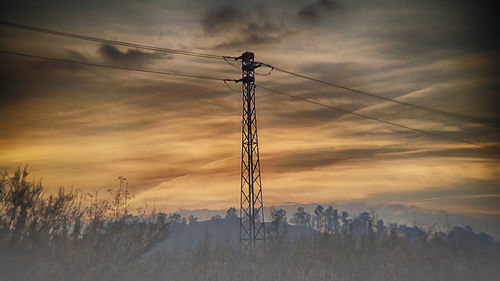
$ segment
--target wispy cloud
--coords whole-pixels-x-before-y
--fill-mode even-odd
[[[226,1],[182,1],[188,8],[175,2],[164,3],[159,1],[110,3],[82,2],[74,6],[60,1],[52,8],[40,3],[36,15],[11,1],[0,14],[42,26],[96,36],[154,45],[237,56],[243,50],[255,51],[257,59],[295,71],[390,98],[499,122],[497,38],[495,31],[499,26],[493,10],[478,2],[457,1],[383,1],[378,3],[353,1],[283,1],[247,1],[237,7]],[[165,209],[205,207],[224,208],[238,202],[241,143],[241,96],[225,87],[222,83],[44,62],[1,56],[0,79],[4,89],[0,92],[0,168],[12,169],[20,163],[30,163],[34,175],[42,177],[47,185],[54,190],[60,185],[80,187],[85,190],[99,189],[115,183],[117,175],[127,176],[138,205],[145,200],[154,201]],[[431,209],[436,207],[453,212],[464,211],[483,215],[497,213],[498,155],[468,145],[426,136],[347,114],[271,94],[257,88],[257,108],[265,203],[271,205],[293,202],[309,203],[322,201],[355,200],[411,204]],[[269,76],[257,76],[257,83],[326,104],[451,137],[489,145],[499,145],[500,133],[495,128],[420,111],[302,80],[275,71]],[[154,52],[5,30],[3,47],[62,58],[232,78],[238,78],[242,73],[222,62],[178,56],[167,57]]]

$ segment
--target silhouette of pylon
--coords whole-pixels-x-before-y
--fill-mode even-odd
[[[265,242],[264,209],[262,190],[259,152],[255,98],[255,69],[262,64],[254,62],[254,53],[250,52],[245,52],[238,58],[242,63],[242,78],[236,82],[242,82],[243,101],[242,124],[242,147],[241,170],[240,220],[240,245],[242,249],[253,252],[258,246],[258,243]]]

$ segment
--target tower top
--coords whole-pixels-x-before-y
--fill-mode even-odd
[[[246,62],[250,61],[254,59],[254,53],[252,52],[248,52],[248,51],[244,53],[241,56],[242,60]]]

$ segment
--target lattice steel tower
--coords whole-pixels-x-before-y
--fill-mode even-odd
[[[240,244],[243,249],[253,251],[258,246],[257,243],[265,242],[265,235],[264,216],[259,154],[255,100],[255,69],[262,64],[254,62],[254,53],[250,52],[245,52],[238,58],[242,63],[242,78],[237,82],[242,82],[243,102],[242,127],[242,150],[241,173],[240,219]]]

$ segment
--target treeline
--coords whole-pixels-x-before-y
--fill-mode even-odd
[[[149,257],[151,261],[163,260],[167,263],[156,264],[162,268],[153,267],[150,272],[164,271],[161,275],[143,276],[148,280],[343,280],[347,281],[428,280],[445,281],[495,280],[500,273],[500,247],[490,235],[475,232],[471,227],[453,227],[446,231],[392,223],[387,225],[372,212],[363,212],[354,216],[330,207],[317,206],[311,215],[301,207],[289,219],[286,210],[271,208],[271,220],[266,224],[267,244],[253,255],[242,254],[238,247],[228,243],[227,246],[213,245],[213,240],[207,240],[187,255],[177,253],[167,254],[159,250]],[[219,228],[234,228],[238,219],[235,213],[236,209],[230,207],[224,218],[217,216],[212,217],[209,223],[214,224]],[[183,220],[176,226],[180,230],[196,230],[203,233],[203,228],[195,227],[206,222],[187,223]],[[164,243],[176,243],[176,240],[168,240]]]
[[[212,226],[223,232],[233,231],[238,222],[237,209],[229,208],[224,216],[215,216],[209,221],[201,222],[194,216],[183,218],[180,214],[148,213],[143,209],[132,210],[128,204],[129,196],[126,178],[120,178],[117,187],[109,189],[106,197],[96,194],[82,194],[61,190],[55,195],[45,194],[41,183],[28,180],[28,170],[18,168],[12,176],[5,174],[0,180],[0,280],[48,280],[243,280],[411,280],[493,280],[500,275],[500,253],[498,244],[488,235],[474,232],[470,227],[455,227],[445,232],[413,226],[386,224],[373,213],[366,212],[353,216],[330,207],[319,206],[310,214],[300,207],[289,219],[284,209],[272,209],[270,222],[266,223],[267,244],[254,254],[242,253],[237,245],[227,243],[214,246],[206,232]],[[192,239],[173,234],[180,230],[197,232],[205,240],[187,253],[162,251],[161,245]]]
[[[313,230],[323,235],[337,240],[341,243],[353,243],[357,246],[383,244],[391,244],[406,243],[419,250],[425,246],[444,241],[458,249],[466,250],[467,252],[480,251],[497,248],[498,244],[490,235],[483,233],[477,233],[469,226],[462,227],[456,226],[445,232],[429,227],[400,225],[396,223],[385,224],[383,220],[378,219],[375,212],[363,212],[351,218],[347,211],[340,211],[330,206],[326,208],[319,204],[310,215],[303,207],[299,207],[290,220],[287,219],[287,212],[283,209],[275,209],[271,208],[272,225],[270,231],[271,234],[276,234],[274,238],[287,239],[288,222],[298,227]]]

